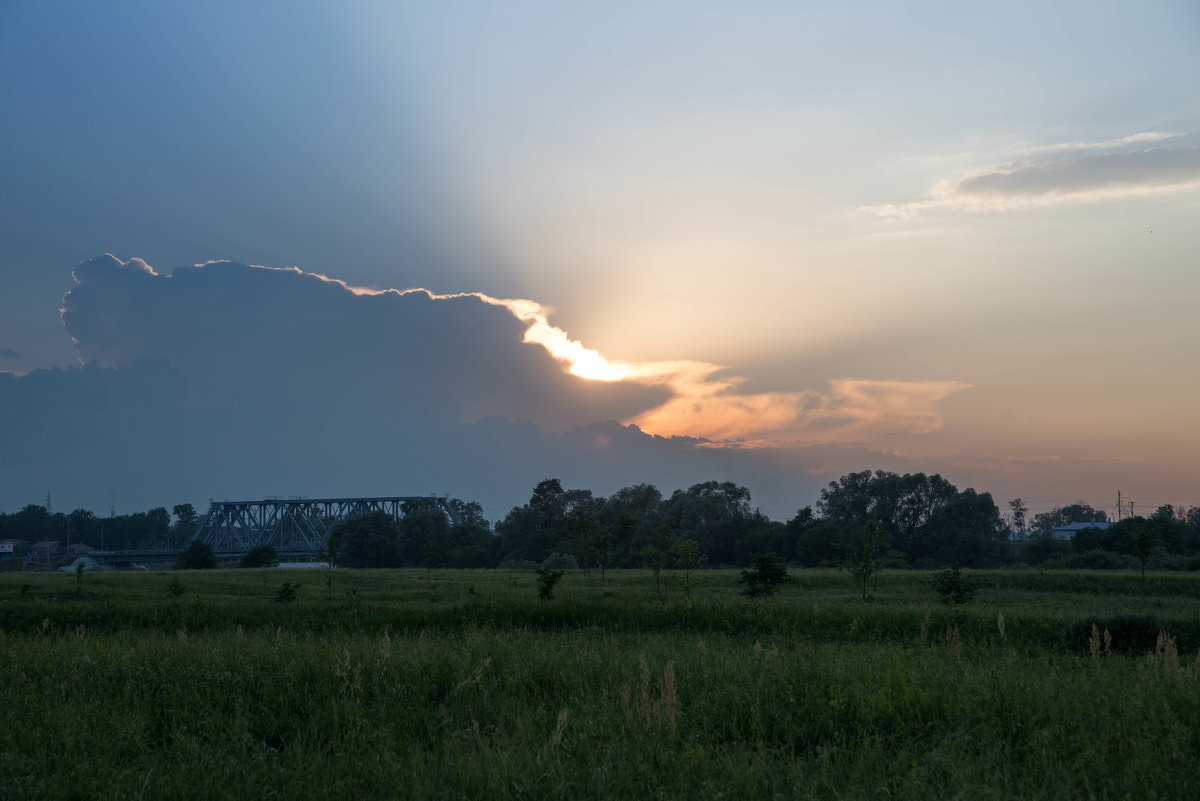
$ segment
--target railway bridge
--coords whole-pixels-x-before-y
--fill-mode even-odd
[[[253,501],[213,501],[191,540],[207,543],[217,555],[234,557],[256,547],[271,545],[281,556],[317,554],[325,550],[332,530],[339,522],[364,513],[381,511],[399,521],[412,508],[433,508],[444,512],[452,525],[458,524],[457,511],[445,496],[398,496],[392,497],[338,498],[311,499],[307,498],[269,498]]]

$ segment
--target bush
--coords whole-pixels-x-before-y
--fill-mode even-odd
[[[741,571],[740,583],[746,585],[742,592],[749,597],[766,596],[773,596],[781,586],[796,581],[793,577],[788,574],[783,558],[773,553],[767,553],[755,557],[755,566],[753,570],[745,570]]]
[[[563,570],[554,570],[546,566],[538,567],[536,579],[538,590],[540,600],[549,600],[553,597],[553,593],[555,586],[562,577],[564,572]]]
[[[239,562],[239,567],[246,568],[275,567],[279,564],[277,552],[273,546],[267,545],[254,547],[244,555]]]
[[[275,596],[275,601],[281,603],[290,603],[296,599],[296,590],[302,585],[285,582],[280,587]]]
[[[980,585],[978,580],[971,577],[962,575],[957,564],[949,569],[935,574],[931,581],[932,587],[944,604],[951,606],[969,603],[976,595]]]
[[[335,526],[330,538],[336,543],[337,563],[340,567],[356,568],[391,568],[403,566],[400,551],[400,525],[386,512],[377,510],[348,518]]]
[[[212,569],[219,566],[212,548],[206,543],[196,540],[191,542],[187,548],[179,554],[175,563],[175,569]]]
[[[561,554],[557,552],[552,552],[541,564],[545,567],[559,569],[568,569],[575,570],[579,569],[578,559],[573,555],[567,554]]]

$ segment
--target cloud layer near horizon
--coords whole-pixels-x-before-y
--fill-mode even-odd
[[[0,433],[0,506],[18,507],[53,486],[86,486],[78,503],[93,508],[271,494],[403,494],[439,491],[481,498],[492,515],[521,500],[532,484],[549,474],[602,492],[645,480],[671,488],[713,478],[746,482],[768,504],[811,494],[812,475],[872,452],[846,438],[889,430],[928,431],[941,425],[935,405],[961,383],[833,380],[828,391],[746,393],[717,366],[694,362],[631,363],[605,359],[550,323],[548,310],[533,301],[498,299],[476,294],[433,295],[423,290],[367,290],[301,271],[214,262],[161,275],[140,259],[121,260],[108,255],[78,264],[75,287],[64,299],[62,314],[83,366],[0,376],[0,414],[22,423]],[[810,443],[769,448],[800,434]]]

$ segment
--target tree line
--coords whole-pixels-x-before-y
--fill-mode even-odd
[[[0,539],[22,539],[30,542],[57,541],[62,544],[84,544],[97,549],[175,549],[183,547],[195,532],[198,516],[192,504],[180,504],[173,507],[175,521],[165,507],[156,507],[144,512],[100,518],[88,510],[77,509],[69,513],[51,513],[43,506],[30,504],[13,514],[0,513]]]
[[[679,567],[681,550],[695,564],[749,567],[759,555],[772,554],[795,566],[842,566],[861,576],[885,566],[931,568],[955,565],[980,569],[1011,563],[1068,567],[1162,567],[1200,570],[1200,508],[1161,507],[1148,517],[1131,517],[1103,529],[1083,529],[1068,542],[1054,539],[1052,529],[1070,522],[1106,522],[1105,513],[1086,504],[1072,504],[1030,517],[1020,498],[1009,502],[1003,516],[989,493],[957,488],[938,474],[864,471],[846,474],[821,490],[815,506],[805,506],[787,521],[772,521],[753,506],[750,490],[732,482],[706,481],[665,495],[651,484],[634,484],[602,497],[587,489],[565,488],[556,477],[536,483],[528,500],[491,525],[478,504],[450,498],[451,515],[420,499],[407,502],[398,521],[379,511],[341,522],[333,531],[337,564],[350,567],[446,567],[463,568],[546,565],[594,570],[646,567],[656,570]],[[197,515],[190,504],[179,504],[169,514],[164,506],[130,515],[99,518],[84,510],[53,514],[34,504],[14,514],[0,514],[0,539],[60,540],[112,549],[184,547],[196,529]]]

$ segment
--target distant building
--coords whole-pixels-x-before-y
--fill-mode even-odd
[[[32,544],[29,540],[17,538],[10,538],[0,541],[0,543],[12,546],[12,555],[19,556],[26,554],[29,550]]]
[[[0,542],[0,559],[10,559],[14,557],[15,551],[15,544],[10,542]]]
[[[1077,532],[1090,529],[1103,530],[1114,524],[1107,522],[1076,522],[1057,527],[1052,530],[1051,535],[1053,539],[1068,541],[1072,540]]]
[[[30,553],[37,557],[46,558],[55,554],[59,548],[60,543],[57,540],[53,541],[40,541],[33,544],[30,549]]]

